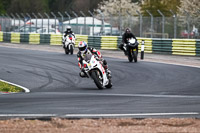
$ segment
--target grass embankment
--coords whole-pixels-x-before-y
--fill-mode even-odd
[[[23,90],[23,89],[16,86],[11,85],[4,82],[0,81],[0,92],[22,92]]]

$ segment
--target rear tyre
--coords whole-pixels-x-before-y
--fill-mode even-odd
[[[94,81],[96,85],[100,90],[103,89],[103,81],[98,77],[102,75],[98,74],[98,72],[96,71],[92,71],[91,74],[91,76]]]

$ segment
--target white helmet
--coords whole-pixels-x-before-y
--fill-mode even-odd
[[[87,51],[87,43],[83,41],[80,41],[78,45],[78,47],[79,51],[83,52]]]
[[[66,30],[67,32],[71,32],[71,26],[67,26]]]

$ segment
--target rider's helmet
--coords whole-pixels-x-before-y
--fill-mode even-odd
[[[131,33],[131,29],[130,28],[126,28],[125,31],[125,33]]]
[[[66,30],[68,33],[71,32],[71,26],[67,26]]]
[[[79,41],[78,47],[79,51],[85,53],[83,52],[87,51],[87,43],[83,41],[81,41],[80,43]]]

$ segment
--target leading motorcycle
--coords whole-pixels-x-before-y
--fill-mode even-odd
[[[104,68],[100,62],[98,58],[95,57],[95,55],[87,55],[86,59],[83,60],[83,66],[84,71],[88,78],[90,77],[91,78],[95,81],[94,82],[99,89],[107,88],[111,88],[112,87],[111,76],[110,74],[107,74]]]
[[[75,39],[73,35],[71,34],[67,35],[66,38],[63,34],[63,43],[64,41],[63,47],[65,51],[65,54],[69,54],[69,53],[73,54],[74,49],[75,45]]]

